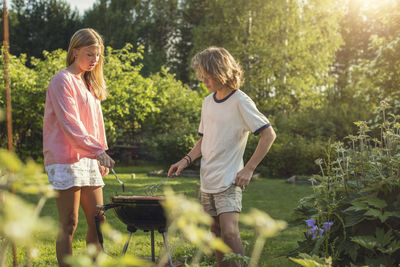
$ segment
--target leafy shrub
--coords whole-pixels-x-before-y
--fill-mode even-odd
[[[383,102],[379,108],[383,118],[383,122],[380,126],[381,138],[374,138],[368,134],[371,130],[365,122],[356,122],[359,129],[357,136],[347,136],[351,146],[344,147],[343,143],[338,142],[329,147],[327,161],[315,160],[321,171],[321,175],[315,175],[311,181],[320,181],[319,185],[314,186],[314,194],[309,197],[302,199],[294,214],[294,221],[305,225],[305,220],[313,219],[319,228],[326,222],[334,222],[330,231],[317,237],[305,233],[306,239],[300,242],[298,248],[290,254],[307,253],[325,257],[332,256],[335,266],[365,265],[374,266],[397,266],[400,262],[400,230],[400,197],[400,125],[398,121],[400,116],[391,115],[388,120],[385,110],[389,107]],[[331,153],[335,153],[336,157],[331,157]]]
[[[167,73],[164,69],[162,72],[151,77],[157,92],[158,99],[155,104],[160,111],[156,113],[152,113],[143,124],[143,136],[146,144],[149,148],[153,157],[158,160],[169,164],[179,159],[190,150],[199,138],[198,129],[200,118],[203,91],[194,91],[175,79],[174,75]]]
[[[310,175],[318,171],[318,167],[313,162],[315,158],[322,157],[325,153],[325,148],[326,142],[318,139],[313,139],[309,140],[301,136],[295,136],[285,133],[280,133],[278,129],[276,140],[267,155],[260,165],[257,167],[257,171],[261,173],[263,176],[283,178],[284,177],[288,177],[294,175]],[[245,154],[245,160],[250,158],[256,147],[259,139],[259,137],[249,136],[249,139]]]
[[[51,53],[43,51],[44,59],[42,60],[31,58],[32,69],[26,66],[27,59],[25,54],[22,54],[18,57],[10,55],[10,64],[9,68],[10,74],[10,81],[12,101],[13,139],[15,149],[19,156],[24,159],[28,157],[38,158],[42,156],[42,126],[47,85],[52,75],[57,71],[60,66],[64,65],[65,52],[61,50],[57,50]],[[0,147],[6,147],[6,122],[0,122]],[[0,105],[5,107],[5,94],[0,94]],[[0,67],[3,68],[3,52],[0,56]],[[0,91],[5,92],[4,83],[0,83]],[[0,79],[4,80],[3,71],[0,75]]]

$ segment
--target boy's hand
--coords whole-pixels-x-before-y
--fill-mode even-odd
[[[171,166],[168,172],[168,177],[172,177],[180,175],[181,171],[185,168],[186,168],[188,164],[186,160],[184,159],[182,159],[176,163],[172,165]]]
[[[237,173],[235,184],[236,186],[240,186],[243,189],[249,185],[247,184],[249,184],[253,174],[253,171],[250,170],[246,168],[243,168],[242,170]]]

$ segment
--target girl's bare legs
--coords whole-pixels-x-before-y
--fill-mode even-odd
[[[81,188],[81,194],[80,203],[85,214],[88,226],[86,238],[86,244],[94,244],[100,249],[101,247],[98,239],[94,217],[97,215],[97,211],[96,206],[99,205],[103,205],[103,195],[101,186],[87,186]],[[100,221],[102,224],[105,220],[104,212],[101,211]]]
[[[56,203],[58,211],[59,217],[59,232],[56,243],[56,251],[58,263],[60,267],[68,267],[69,265],[63,262],[65,257],[72,254],[72,239],[78,223],[78,219],[80,198],[80,187],[73,187],[66,190],[58,190],[58,196],[56,199]]]

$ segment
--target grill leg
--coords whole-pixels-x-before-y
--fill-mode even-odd
[[[132,235],[134,233],[130,232],[128,239],[124,246],[122,254],[122,256],[125,255],[128,248],[129,243]]]
[[[152,261],[155,262],[155,255],[154,240],[154,230],[151,230],[151,253]]]
[[[171,254],[169,248],[167,240],[166,232],[163,232],[162,234],[163,236],[164,242],[166,249],[166,250],[168,254],[169,259],[169,263],[170,267],[174,267],[172,260]]]
[[[100,226],[100,221],[99,214],[95,216],[95,223],[96,229],[98,240],[101,246],[101,248],[104,252],[103,241],[103,237]]]

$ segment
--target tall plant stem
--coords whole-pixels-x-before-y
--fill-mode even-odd
[[[364,136],[360,135],[360,153],[361,169],[361,178],[364,174],[364,152],[363,145],[364,147],[363,142],[363,137]]]
[[[201,250],[202,249],[198,249],[192,261],[190,266],[197,267],[195,266],[199,266],[199,263],[201,259],[201,257],[203,254]]]
[[[266,239],[263,237],[258,236],[255,243],[253,251],[251,257],[250,262],[248,267],[256,267],[261,254],[263,248],[265,243]]]
[[[7,266],[5,265],[7,253],[10,242],[6,239],[4,239],[0,244],[1,244],[0,249],[0,267]]]
[[[31,249],[28,245],[27,249],[26,247],[25,256],[26,254],[25,259],[25,265],[26,267],[30,267],[32,266],[31,255]]]
[[[356,168],[357,166],[356,158],[356,154],[355,143],[353,139],[352,141],[353,150],[353,154],[354,170],[355,170],[354,173],[356,180],[357,186],[359,186],[359,181]]]
[[[42,196],[39,200],[35,210],[34,216],[35,214],[35,218],[39,217],[40,213],[43,208],[44,205],[47,200],[47,198],[48,197]]]

